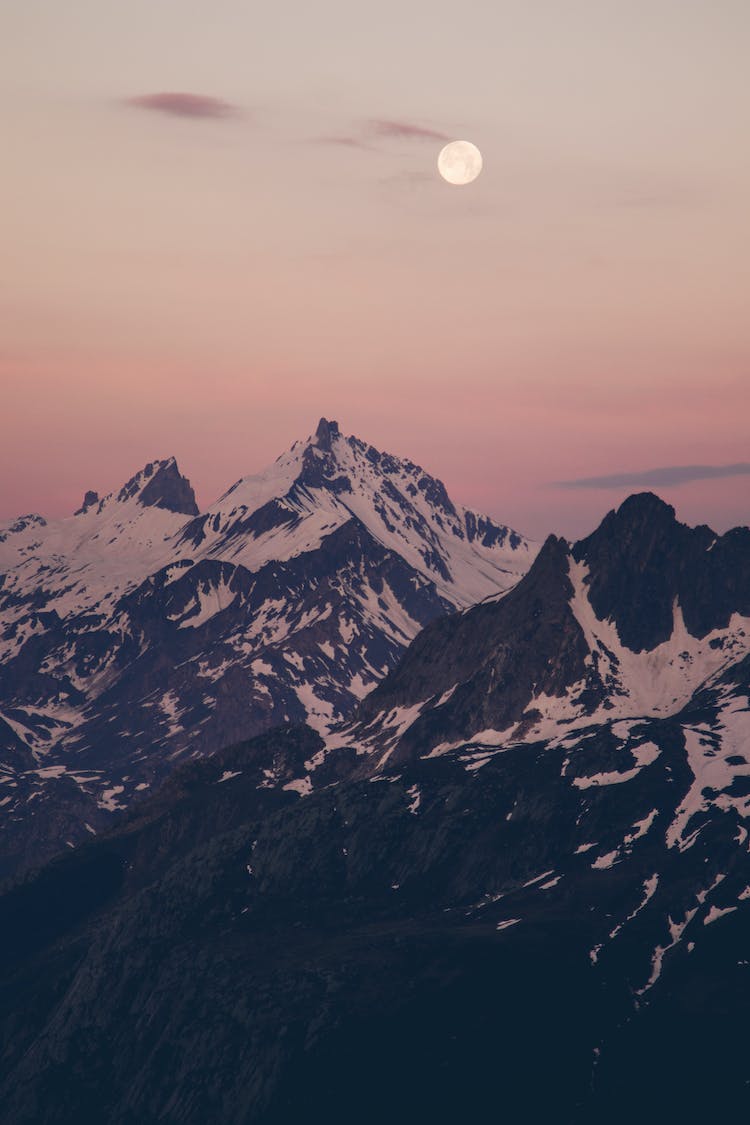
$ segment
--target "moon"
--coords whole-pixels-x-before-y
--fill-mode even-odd
[[[438,170],[443,179],[453,185],[465,185],[475,180],[482,170],[483,162],[481,152],[473,143],[463,140],[456,140],[445,145],[440,152],[438,158]]]

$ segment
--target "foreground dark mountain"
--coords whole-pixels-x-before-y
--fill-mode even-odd
[[[143,809],[139,823],[69,855],[2,902],[2,1119],[14,1122],[122,1121],[239,1122],[330,1120],[424,1119],[441,1121],[495,1111],[500,1086],[504,1112],[525,1110],[529,1121],[615,1121],[672,1111],[688,1122],[741,1105],[749,1075],[746,1050],[748,912],[741,898],[750,876],[746,849],[735,846],[735,823],[714,824],[687,853],[665,848],[664,831],[688,783],[680,740],[634,784],[577,790],[560,774],[564,751],[519,746],[472,772],[451,757],[414,763],[398,777],[343,783],[303,798],[259,786],[257,755],[309,756],[317,737],[289,730],[196,768],[160,806]],[[633,840],[612,864],[597,862],[620,844],[626,824]],[[666,802],[648,832],[638,832],[652,803]],[[679,1080],[686,1070],[700,1076],[688,1086]],[[654,952],[662,948],[662,964],[654,975]],[[682,943],[670,936],[688,922]]]
[[[357,723],[332,734],[288,726],[181,770],[111,834],[74,850],[0,900],[0,1039],[3,1043],[0,1119],[15,1122],[149,1122],[452,1121],[520,1117],[533,1123],[701,1122],[744,1114],[750,1075],[746,1017],[750,1000],[750,860],[747,819],[750,794],[750,657],[747,652],[748,535],[742,530],[720,537],[682,527],[655,497],[634,497],[575,547],[550,539],[527,577],[509,594],[426,628],[391,675],[363,703]]]
[[[172,460],[150,464],[119,491],[102,499],[89,491],[76,517],[53,524],[31,515],[0,532],[0,878],[103,829],[115,812],[162,780],[186,756],[203,755],[287,721],[307,721],[321,729],[350,714],[361,697],[389,670],[421,627],[436,617],[511,586],[527,569],[536,549],[514,532],[451,502],[442,484],[413,463],[381,453],[322,419],[314,436],[295,445],[262,474],[238,481],[214,506],[200,514],[191,488]]]

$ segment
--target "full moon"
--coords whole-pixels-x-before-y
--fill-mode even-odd
[[[483,163],[480,150],[472,143],[462,140],[456,140],[445,145],[438,156],[438,169],[441,176],[449,183],[455,185],[464,185],[474,181],[481,172]]]

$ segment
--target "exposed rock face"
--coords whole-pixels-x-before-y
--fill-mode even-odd
[[[92,490],[87,490],[84,496],[81,506],[76,510],[75,515],[81,515],[88,511],[90,508],[99,503],[99,496],[97,492]]]
[[[324,418],[321,418],[315,433],[315,439],[317,446],[327,452],[331,452],[331,439],[340,435],[338,423],[334,421],[330,422]]]
[[[587,645],[569,604],[573,590],[567,574],[567,543],[552,536],[545,543],[525,580],[500,600],[482,604],[470,611],[434,622],[417,637],[393,672],[363,701],[358,717],[365,726],[380,715],[452,693],[443,703],[410,726],[402,742],[402,752],[422,752],[427,741],[427,726],[433,726],[443,742],[467,738],[479,730],[506,728],[523,716],[535,693],[555,696],[586,675]]]
[[[727,628],[732,612],[750,617],[750,528],[737,528],[720,537],[705,526],[691,528],[676,522],[674,509],[649,492],[629,497],[616,512],[610,512],[595,533],[574,546],[574,559],[586,562],[590,573],[589,598],[597,617],[615,621],[622,643],[635,652],[653,649],[672,635],[674,625],[673,608],[678,602],[689,634],[701,638],[713,630]]]
[[[193,516],[199,513],[193,489],[188,479],[181,475],[173,458],[158,466],[140,494],[140,502],[145,506],[154,506],[173,512]]]
[[[123,486],[117,497],[118,501],[122,502],[134,497],[145,507],[155,507],[179,514],[194,516],[199,512],[192,487],[188,479],[181,475],[173,457],[166,460],[149,463]]]

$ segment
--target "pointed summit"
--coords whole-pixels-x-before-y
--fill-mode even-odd
[[[339,424],[335,421],[329,421],[322,416],[315,433],[315,443],[319,449],[330,451],[332,438],[340,436]]]
[[[161,464],[141,493],[139,500],[145,506],[153,506],[165,509],[175,513],[196,516],[199,510],[196,501],[194,491],[188,479],[181,474],[174,457]]]
[[[611,510],[604,519],[595,535],[601,533],[606,528],[608,532],[614,530],[620,536],[636,536],[645,532],[648,534],[656,531],[665,532],[677,525],[675,509],[653,492],[647,491],[630,495],[617,510]]]
[[[85,514],[93,505],[99,503],[99,497],[98,492],[91,490],[87,490],[84,496],[81,506],[76,510],[74,514],[77,515]]]
[[[573,547],[575,561],[586,563],[588,595],[598,619],[615,621],[621,642],[634,652],[649,650],[671,638],[674,627],[674,606],[679,605],[688,633],[701,638],[714,628],[726,626],[733,611],[744,612],[750,601],[745,537],[739,529],[719,537],[707,526],[690,527],[678,521],[673,508],[651,492],[632,495],[616,510],[609,513],[596,531]]]
[[[584,560],[600,569],[605,564],[619,570],[631,565],[641,569],[651,560],[655,561],[674,553],[678,543],[686,536],[705,531],[710,539],[714,535],[706,529],[690,529],[677,521],[674,508],[653,493],[646,492],[631,495],[615,510],[611,510],[592,534],[575,544],[574,555],[577,560]]]
[[[190,481],[180,473],[175,458],[171,457],[166,460],[151,462],[125,484],[117,495],[117,501],[124,501],[136,496],[139,503],[145,507],[157,507],[178,514],[194,516],[198,514],[198,508]]]
[[[438,593],[457,606],[465,606],[509,588],[528,568],[539,548],[511,529],[452,502],[443,484],[410,460],[384,452],[355,436],[341,433],[338,422],[322,417],[313,435],[295,443],[262,472],[242,478],[213,505],[181,530],[180,547],[191,550],[232,551],[232,559],[254,570],[271,559],[280,560],[318,548],[338,527],[355,520],[381,545],[406,561],[422,579],[435,583]]]

